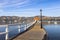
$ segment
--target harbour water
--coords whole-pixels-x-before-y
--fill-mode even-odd
[[[48,24],[50,25],[45,25],[44,27],[47,33],[47,40],[60,40],[60,25],[58,24]]]
[[[24,25],[20,25],[20,29],[21,27],[20,32],[18,30],[18,25],[8,26],[8,32],[9,30],[8,34],[8,38],[10,38],[16,35],[21,32],[25,31],[24,30],[24,27],[25,23]],[[0,40],[5,40],[5,38],[6,34],[0,34]],[[7,27],[0,27],[0,33],[3,32],[5,32],[6,28]]]

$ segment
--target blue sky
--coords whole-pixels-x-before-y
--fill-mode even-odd
[[[31,16],[40,15],[40,9],[44,10],[43,11],[43,15],[50,16],[60,16],[60,0],[0,0],[0,16]]]

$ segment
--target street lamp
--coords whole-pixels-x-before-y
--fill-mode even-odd
[[[40,14],[41,22],[40,26],[41,24],[41,29],[42,27],[42,9],[40,9]]]

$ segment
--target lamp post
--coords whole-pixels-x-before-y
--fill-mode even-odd
[[[40,9],[40,14],[41,22],[40,26],[41,24],[41,29],[42,27],[42,9]]]

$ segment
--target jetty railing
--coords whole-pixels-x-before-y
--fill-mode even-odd
[[[5,38],[4,39],[7,40],[9,39],[9,33],[13,34],[12,33],[11,31],[15,31],[17,29],[18,30],[18,34],[26,30],[31,26],[34,24],[35,24],[36,21],[33,21],[33,22],[26,24],[22,23],[24,24],[14,24],[4,25],[0,25],[1,27],[0,28],[3,27],[5,27],[5,32],[0,32],[0,35],[1,35],[5,34]],[[14,28],[14,26],[17,26],[17,28],[12,30],[8,28],[11,26]],[[2,39],[0,38],[2,40],[4,40]],[[10,30],[10,31],[9,32],[9,30]],[[21,30],[22,30],[22,31],[21,32]],[[16,33],[16,35],[17,35],[17,34]],[[14,36],[15,36],[15,35],[14,34]],[[0,37],[1,37],[2,36],[0,36]]]

